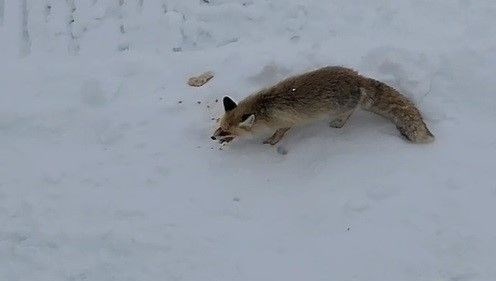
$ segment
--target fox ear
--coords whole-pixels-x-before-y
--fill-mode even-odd
[[[226,95],[223,99],[223,103],[225,111],[228,112],[236,108],[237,106],[237,105],[232,99],[227,96]]]
[[[252,127],[253,124],[255,120],[255,116],[254,114],[250,114],[252,115],[243,116],[242,121],[243,122],[239,123],[239,127],[249,128]]]

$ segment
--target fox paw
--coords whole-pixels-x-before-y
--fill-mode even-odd
[[[268,140],[263,141],[263,144],[268,144],[273,145],[277,144],[277,141],[272,140],[268,139]]]
[[[332,120],[329,124],[330,127],[335,128],[342,128],[344,125],[346,121],[347,120],[338,119],[334,119],[336,120]]]

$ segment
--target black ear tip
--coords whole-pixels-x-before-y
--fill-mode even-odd
[[[225,111],[229,111],[235,109],[237,105],[236,104],[230,97],[226,96],[223,99],[223,103]]]
[[[234,103],[234,102],[230,97],[226,96],[224,96],[223,99],[223,104],[225,105],[230,103]]]

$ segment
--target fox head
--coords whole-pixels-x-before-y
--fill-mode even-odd
[[[239,137],[246,135],[250,135],[253,125],[255,121],[255,114],[247,112],[243,112],[231,98],[226,96],[223,98],[223,102],[225,113],[221,119],[219,128],[216,129],[214,133],[211,137],[212,140],[219,140],[220,143],[227,143],[231,142],[234,138]]]

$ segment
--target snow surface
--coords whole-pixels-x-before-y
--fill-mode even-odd
[[[0,280],[153,280],[272,281],[276,280],[453,281],[496,281],[496,159],[496,1],[358,0],[207,0],[0,0]],[[330,129],[324,123],[291,131],[280,145],[286,156],[256,140],[242,141],[222,150],[208,139],[222,110],[217,100],[227,93],[237,99],[288,76],[326,65],[345,65],[397,87],[417,103],[437,139],[431,145],[414,145],[403,140],[392,124],[376,116],[360,112],[342,129]],[[185,85],[188,77],[212,70],[216,77],[199,89]]]

